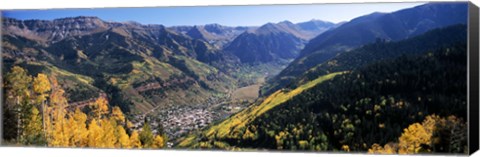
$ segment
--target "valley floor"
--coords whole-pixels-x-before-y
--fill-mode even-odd
[[[271,66],[267,68],[261,67],[253,67],[263,69],[260,71],[269,71],[267,72],[250,76],[254,76],[252,84],[241,87],[228,91],[221,96],[212,96],[202,103],[190,104],[184,105],[172,104],[165,106],[155,108],[146,113],[139,115],[135,115],[132,120],[136,129],[141,130],[145,118],[148,117],[150,126],[152,126],[154,133],[157,133],[160,128],[168,137],[167,147],[172,147],[175,142],[179,139],[194,132],[200,131],[210,125],[223,120],[247,107],[255,101],[259,96],[260,88],[265,82],[265,78],[272,76],[282,70],[285,66],[277,66],[271,70]]]

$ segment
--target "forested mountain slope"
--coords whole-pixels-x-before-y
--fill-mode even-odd
[[[380,60],[389,59],[405,55],[421,54],[427,51],[431,51],[440,48],[450,47],[451,46],[465,41],[467,37],[466,29],[466,25],[459,24],[442,28],[434,29],[423,34],[411,38],[396,42],[379,39],[374,43],[365,45],[356,49],[342,52],[336,56],[322,63],[315,65],[305,72],[294,77],[286,77],[279,80],[272,81],[264,87],[264,91],[269,91],[282,86],[281,83],[289,83],[283,86],[286,88],[295,88],[303,83],[316,78],[317,77],[332,72],[351,70],[353,70],[373,62]],[[313,57],[318,57],[314,55]]]
[[[310,41],[300,53],[298,57],[285,69],[275,78],[270,81],[273,87],[264,93],[271,93],[295,81],[290,79],[302,74],[313,67],[323,63],[329,59],[336,56],[341,53],[356,48],[365,44],[372,43],[379,39],[389,41],[396,41],[416,36],[434,28],[438,28],[456,24],[466,24],[467,18],[467,3],[459,2],[461,3],[431,3],[390,13],[374,13],[356,18],[350,21],[345,23],[338,27],[321,34]]]

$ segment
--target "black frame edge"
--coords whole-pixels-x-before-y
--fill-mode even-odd
[[[4,145],[3,136],[3,129],[4,131],[3,124],[3,105],[4,107],[3,102],[4,99],[3,94],[3,85],[0,85],[0,147]],[[2,46],[3,42],[3,38],[2,40],[3,35],[0,35],[0,83],[3,84],[3,63],[3,50]],[[3,11],[1,9],[0,12],[0,21],[3,21]],[[3,26],[3,22],[0,25],[0,33],[1,31]]]
[[[468,125],[469,129],[468,132],[468,136],[469,154],[473,154],[475,152],[479,149],[479,9],[476,5],[469,1],[469,5],[468,12],[469,10],[468,19],[468,51],[469,55],[468,59],[469,63],[468,68],[469,66],[469,93],[468,91],[469,96]]]

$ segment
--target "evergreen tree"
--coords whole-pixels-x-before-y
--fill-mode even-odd
[[[6,118],[4,125],[6,125],[4,132],[6,139],[15,139],[20,142],[22,136],[24,121],[30,117],[28,114],[31,112],[30,107],[31,104],[29,100],[31,95],[30,92],[30,88],[32,79],[30,75],[28,75],[26,70],[18,66],[13,66],[9,73],[5,74],[5,81],[4,85],[5,89],[6,97],[5,103],[3,107]]]
[[[140,133],[140,140],[142,143],[144,147],[151,147],[154,141],[154,136],[151,129],[149,124],[148,123],[144,123],[143,128],[142,126],[142,131]]]

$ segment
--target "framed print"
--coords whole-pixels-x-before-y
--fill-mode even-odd
[[[478,151],[478,7],[471,2],[450,2],[364,3],[277,5],[186,6],[123,8],[1,10],[2,128],[2,146],[15,147],[147,149],[241,151],[264,151],[391,154],[465,155]]]

